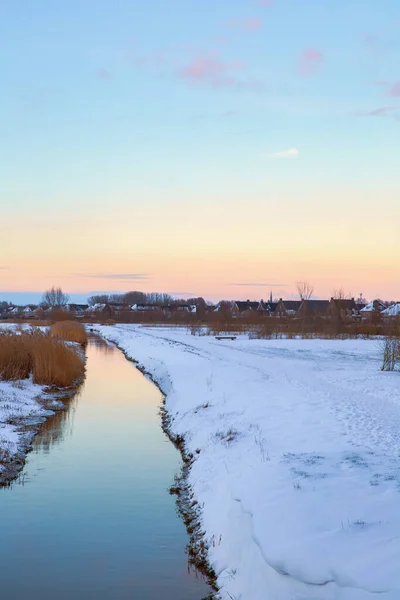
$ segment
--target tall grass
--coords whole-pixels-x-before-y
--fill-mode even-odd
[[[32,355],[27,343],[24,339],[25,335],[13,334],[9,332],[5,332],[0,334],[0,375],[3,380],[13,380],[26,379],[32,371]]]
[[[75,342],[84,345],[87,343],[87,334],[85,328],[82,324],[75,321],[67,320],[65,321],[57,322],[52,326],[50,331],[52,336],[57,339],[60,339],[66,341]]]
[[[58,387],[68,387],[74,384],[83,376],[85,364],[83,358],[72,348],[65,345],[63,341],[57,339],[46,333],[38,332],[24,332],[19,335],[10,332],[0,333],[0,377],[4,380],[14,380],[25,379],[31,375],[34,383]]]

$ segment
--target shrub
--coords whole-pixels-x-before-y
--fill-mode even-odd
[[[68,387],[77,382],[83,375],[85,366],[84,359],[72,348],[66,346],[64,342],[45,333],[37,332],[25,332],[21,334],[9,333],[0,334],[0,377],[5,380],[15,380],[24,379],[32,375],[33,382],[38,384],[59,387]]]
[[[397,365],[400,361],[400,339],[396,338],[397,337],[388,336],[381,344],[383,362],[381,367],[382,371],[394,371]]]
[[[80,323],[73,321],[62,321],[54,324],[51,328],[51,334],[54,338],[66,341],[75,342],[84,345],[87,343],[87,334],[84,326]]]

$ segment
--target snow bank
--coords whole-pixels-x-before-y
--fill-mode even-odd
[[[223,599],[261,600],[316,599],[364,600],[377,596],[391,600],[400,598],[400,374],[380,372],[379,348],[376,341],[256,340],[217,341],[209,337],[194,337],[181,330],[122,326],[98,328],[104,337],[114,341],[151,374],[167,394],[166,407],[172,420],[173,433],[184,437],[187,448],[196,457],[189,478],[197,500],[202,508],[202,523],[209,546],[209,560],[216,572]]]
[[[41,422],[47,417],[55,413],[51,410],[45,409],[39,400],[44,393],[43,386],[33,384],[30,379],[16,382],[8,382],[0,381],[0,483],[7,478],[4,473],[17,461],[21,462],[21,455],[25,450],[33,434],[26,431],[24,426],[28,424],[33,425]]]

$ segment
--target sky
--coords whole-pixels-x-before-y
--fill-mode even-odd
[[[47,0],[0,0],[0,70],[2,77],[0,100],[0,300],[31,301],[54,284],[79,299],[96,292],[138,290],[167,292],[180,297],[201,295],[209,299],[237,298],[293,297],[299,279],[313,283],[315,297],[331,297],[333,290],[341,287],[349,294],[400,300],[400,5],[398,0],[191,0],[70,0],[64,3]]]

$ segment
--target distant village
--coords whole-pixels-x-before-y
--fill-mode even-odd
[[[233,319],[268,318],[302,320],[331,319],[349,322],[361,322],[400,319],[400,302],[386,303],[377,298],[367,304],[355,299],[331,298],[327,300],[302,299],[296,300],[277,299],[273,301],[272,297],[267,301],[262,300],[230,301],[225,300],[215,304],[208,303],[202,298],[195,298],[188,301],[175,301],[166,295],[167,300],[129,303],[124,301],[124,295],[111,301],[97,302],[95,296],[89,304],[66,303],[61,306],[33,305],[18,306],[5,302],[0,302],[0,320],[45,320],[56,308],[74,319],[89,320],[113,320],[121,322],[135,322],[165,320],[174,320],[174,318],[188,318],[200,320],[219,316]]]

